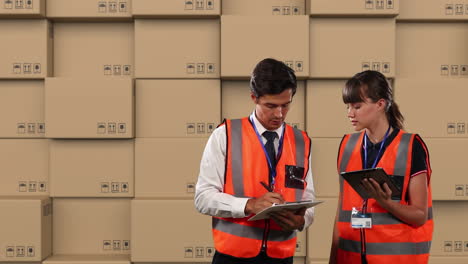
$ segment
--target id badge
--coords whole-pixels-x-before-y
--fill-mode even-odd
[[[370,213],[366,213],[364,214],[360,208],[353,207],[351,215],[351,224],[352,228],[358,229],[365,228],[369,229],[372,228],[372,214]]]

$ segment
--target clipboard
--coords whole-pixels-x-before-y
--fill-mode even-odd
[[[249,218],[248,221],[252,221],[271,218],[270,217],[270,213],[280,211],[284,209],[291,210],[296,210],[302,208],[308,208],[316,206],[316,205],[321,203],[324,201],[313,201],[308,200],[304,201],[292,202],[287,202],[283,204],[274,204],[270,207],[268,207],[263,210],[259,212],[255,215]]]
[[[396,185],[391,176],[390,176],[381,168],[371,168],[369,169],[359,170],[357,171],[343,172],[340,174],[363,199],[368,199],[370,198],[361,181],[369,177],[373,179],[382,186],[385,183],[387,183],[388,187],[392,190],[392,197],[397,196],[401,196],[401,192],[400,188]]]

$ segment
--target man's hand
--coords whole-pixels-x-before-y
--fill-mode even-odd
[[[306,208],[301,208],[296,211],[286,210],[284,210],[277,212],[271,214],[271,218],[285,231],[292,231],[297,229],[301,230],[304,226],[305,222],[304,216],[306,211]]]
[[[253,198],[248,200],[246,205],[245,210],[246,215],[252,214],[256,214],[264,209],[268,207],[271,207],[273,203],[279,204],[284,203],[284,200],[281,194],[273,192],[267,192],[262,196],[258,198]]]

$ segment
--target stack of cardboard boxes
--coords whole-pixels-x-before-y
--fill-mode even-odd
[[[466,45],[468,10],[468,1],[433,1],[429,2],[415,1],[404,1],[401,5],[401,11],[397,28],[397,78],[395,83],[396,99],[405,115],[407,130],[420,133],[428,146],[433,172],[431,183],[434,203],[433,207],[435,228],[431,250],[430,264],[455,263],[468,263],[468,237],[464,230],[463,225],[468,218],[463,209],[468,206],[468,186],[464,174],[468,142],[466,111],[462,106],[468,84],[468,61]]]
[[[241,0],[223,0],[222,5],[221,28],[221,67],[222,89],[222,117],[228,119],[240,118],[248,116],[252,113],[255,105],[250,96],[249,82],[251,73],[258,62],[265,58],[274,58],[284,62],[294,70],[299,80],[295,96],[286,120],[289,124],[300,129],[305,129],[305,80],[308,76],[309,68],[309,19],[305,12],[305,0],[276,0],[272,1],[262,0],[255,1]],[[298,232],[294,263],[304,263],[307,249],[306,232]]]
[[[50,75],[51,71],[52,45],[51,24],[44,18],[45,12],[45,1],[28,0],[26,1],[2,1],[0,8],[0,32],[1,38],[0,62],[0,156],[2,165],[0,171],[2,182],[0,186],[0,205],[2,216],[0,227],[0,262],[40,262],[52,253],[52,228],[51,201],[49,197],[48,152],[48,142],[45,138],[44,103],[44,78]]]
[[[308,230],[308,247],[307,258],[309,264],[317,264],[328,263],[332,240],[333,226],[337,210],[339,190],[339,175],[337,169],[337,155],[340,142],[344,134],[354,132],[347,118],[346,106],[342,100],[342,90],[347,79],[351,77],[356,73],[366,70],[375,70],[380,72],[390,79],[395,77],[395,39],[396,17],[399,12],[399,0],[371,0],[367,1],[361,0],[346,1],[340,0],[307,0],[307,6],[310,17],[310,72],[306,87],[306,125],[307,131],[312,139],[312,168],[317,199],[326,201],[323,205],[317,206],[315,222]]]
[[[45,112],[48,129],[46,135],[50,140],[50,167],[51,195],[54,199],[53,256],[45,260],[44,264],[106,263],[118,264],[130,263],[131,238],[130,233],[130,203],[134,193],[134,94],[133,23],[122,21],[131,18],[130,1],[120,3],[100,1],[98,10],[96,1],[76,1],[67,4],[63,1],[47,1],[48,17],[54,20],[54,76],[46,79],[46,95]],[[107,12],[102,6],[107,4]]]
[[[211,218],[198,213],[195,209],[193,201],[201,156],[207,140],[220,121],[221,98],[220,77],[220,17],[221,4],[219,0],[208,1],[134,0],[135,52],[136,100],[135,197],[131,204],[131,229],[132,251],[131,259],[133,263],[154,262],[183,262],[187,263],[210,262],[215,251],[211,236]]]

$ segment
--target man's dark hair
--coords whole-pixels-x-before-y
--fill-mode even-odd
[[[255,67],[252,74],[250,81],[250,88],[252,93],[258,98],[264,95],[269,94],[279,94],[288,89],[292,89],[292,95],[296,94],[297,82],[296,77],[294,71],[284,63],[271,58],[267,58],[259,62]]]

